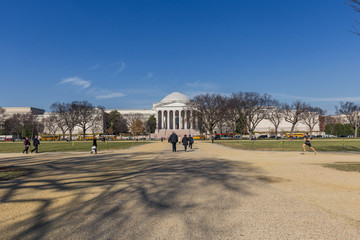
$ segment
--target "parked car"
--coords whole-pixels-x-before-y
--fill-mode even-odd
[[[257,138],[260,139],[265,139],[269,137],[266,135],[261,135]]]
[[[335,138],[336,136],[335,135],[327,134],[323,136],[326,138]]]

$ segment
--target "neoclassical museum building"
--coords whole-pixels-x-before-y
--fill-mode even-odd
[[[109,113],[114,110],[116,110],[122,115],[123,115],[126,119],[127,115],[136,114],[141,114],[143,122],[147,120],[149,116],[154,115],[156,118],[156,128],[155,132],[152,137],[156,138],[167,137],[173,132],[174,132],[181,136],[190,134],[197,135],[199,134],[197,127],[198,122],[194,111],[192,111],[190,104],[190,98],[184,94],[178,92],[174,92],[164,97],[159,103],[154,103],[152,109],[135,109],[133,110],[115,109],[104,110]]]
[[[198,130],[201,123],[198,119],[190,104],[190,98],[186,95],[179,92],[174,92],[164,97],[159,103],[153,103],[152,109],[106,109],[105,112],[109,113],[114,110],[117,110],[125,119],[129,119],[132,116],[137,115],[144,123],[153,114],[156,118],[156,129],[154,134],[150,137],[158,139],[162,137],[169,137],[172,132],[174,132],[181,136],[191,134],[196,135],[200,134]],[[5,115],[9,115],[17,113],[31,113],[36,116],[37,116],[40,121],[46,118],[51,114],[41,109],[29,107],[4,107],[5,111]],[[255,132],[263,134],[271,134],[274,128],[272,123],[268,120],[264,119],[256,127]],[[291,124],[283,120],[279,126],[279,132],[289,132],[291,128]],[[295,126],[295,132],[304,132],[308,131],[308,127],[304,123],[300,122]],[[97,129],[92,132],[100,133],[104,132],[103,125],[104,127],[103,120],[97,124]],[[218,132],[231,131],[222,126],[218,126],[216,130]],[[75,134],[82,134],[81,127],[76,127],[73,132]],[[319,123],[314,127],[313,132],[315,133],[320,131]],[[86,134],[91,134],[90,130]],[[46,128],[43,132],[47,133]]]

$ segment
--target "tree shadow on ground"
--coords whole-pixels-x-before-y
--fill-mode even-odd
[[[4,158],[0,160],[0,165],[14,165],[30,167],[36,171],[31,175],[10,181],[2,182],[0,186],[0,204],[7,204],[11,207],[17,205],[21,207],[27,204],[35,204],[36,209],[13,221],[6,228],[7,235],[12,239],[77,238],[103,238],[107,239],[120,238],[136,238],[152,232],[152,227],[145,224],[160,219],[172,216],[187,225],[188,232],[195,227],[192,217],[193,212],[201,222],[195,223],[204,231],[222,231],[208,219],[213,217],[210,209],[217,207],[223,213],[230,210],[240,202],[234,202],[234,195],[251,196],[248,186],[258,181],[247,174],[259,171],[247,163],[239,163],[235,166],[229,161],[199,157],[189,159],[190,156],[172,154],[166,151],[161,153],[141,152],[81,156],[81,154],[65,156],[53,155],[46,155],[34,157],[22,157]],[[222,220],[222,216],[216,215],[215,219]]]

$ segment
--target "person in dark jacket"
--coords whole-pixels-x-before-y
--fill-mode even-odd
[[[178,137],[175,133],[174,131],[170,136],[168,140],[168,142],[172,143],[172,151],[175,152],[176,152],[176,145],[178,141]]]
[[[28,150],[30,145],[30,142],[27,136],[26,138],[25,136],[24,141],[24,148],[23,153],[27,152],[25,153],[28,154]]]
[[[93,141],[91,154],[94,150],[95,154],[97,154],[97,140],[95,136],[93,136]]]
[[[186,135],[184,135],[183,139],[182,137],[182,142],[184,146],[185,152],[187,151],[187,147],[189,143],[189,137],[188,139]]]
[[[31,150],[31,153],[35,151],[36,151],[37,154],[38,152],[38,147],[40,144],[40,140],[39,142],[38,136],[35,136],[34,140],[33,141],[34,149]]]
[[[192,136],[190,136],[189,139],[189,149],[192,149],[192,145],[194,142],[194,140]]]

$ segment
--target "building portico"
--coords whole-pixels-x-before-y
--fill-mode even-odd
[[[157,113],[157,124],[156,128],[158,131],[162,129],[175,130],[187,129],[191,129],[195,127],[195,121],[192,121],[195,115],[193,111],[189,110],[176,109],[172,110],[158,110]]]
[[[190,98],[182,93],[177,92],[173,92],[167,96],[158,103],[153,104],[153,108],[156,112],[157,123],[156,127],[155,136],[156,138],[163,137],[168,137],[173,131],[179,135],[190,134],[198,134],[198,132],[195,128],[195,115],[191,108],[190,103]]]

